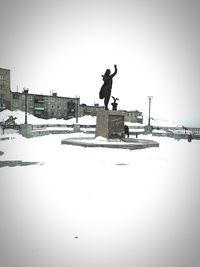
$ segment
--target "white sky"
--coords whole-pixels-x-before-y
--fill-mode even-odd
[[[81,103],[91,104],[96,103],[104,104],[97,98],[102,82],[101,76],[107,68],[114,70],[113,65],[118,64],[118,74],[114,78],[112,94],[120,99],[119,106],[123,109],[137,109],[148,114],[148,101],[147,96],[152,95],[152,116],[173,120],[179,123],[190,126],[200,126],[199,83],[199,46],[200,2],[195,0],[181,1],[176,0],[170,1],[142,0],[104,1],[76,0],[28,1],[1,0],[0,15],[0,67],[11,69],[12,90],[15,91],[18,85],[20,91],[24,87],[28,87],[31,93],[37,93],[50,94],[50,89],[62,96],[71,96],[80,95]]]

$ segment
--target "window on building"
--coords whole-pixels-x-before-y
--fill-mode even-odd
[[[1,74],[0,75],[0,80],[5,80],[5,76]]]
[[[13,99],[19,99],[19,95],[17,94],[13,94]]]
[[[0,90],[3,90],[5,88],[4,84],[0,84]]]

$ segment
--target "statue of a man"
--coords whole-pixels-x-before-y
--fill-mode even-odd
[[[99,98],[101,99],[105,98],[104,99],[105,110],[108,110],[108,104],[110,99],[112,86],[112,79],[117,73],[117,65],[114,65],[115,70],[113,74],[109,74],[111,73],[110,69],[107,69],[104,75],[102,75],[104,83],[103,84],[100,90],[99,94]]]

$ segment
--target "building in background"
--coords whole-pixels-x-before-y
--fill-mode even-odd
[[[28,92],[27,101],[27,112],[39,118],[50,119],[50,118],[63,119],[67,119],[74,118],[78,111],[79,113],[78,108],[80,104],[80,98],[62,97],[57,95],[57,93],[53,93],[52,95],[30,94]],[[12,101],[11,110],[18,110],[25,111],[25,95],[22,91],[22,93],[16,92],[12,92]]]
[[[125,121],[128,122],[138,123],[143,124],[143,116],[142,112],[136,110],[134,111],[124,111],[125,113]]]
[[[105,109],[104,106],[99,106],[99,104],[90,105],[82,104],[81,104],[79,108],[80,112],[79,110],[79,113],[81,117],[87,115],[96,116],[98,111],[104,110]]]
[[[105,109],[104,106],[99,106],[99,104],[89,105],[84,104],[80,104],[80,98],[63,97],[59,96],[55,93],[51,95],[28,94],[27,99],[27,112],[37,117],[47,119],[53,118],[60,119],[68,119],[76,117],[82,117],[86,115],[96,116],[98,111],[101,111]],[[12,92],[11,110],[18,110],[25,111],[25,94],[17,92]],[[143,117],[142,112],[136,110],[134,111],[124,111],[125,115],[125,121],[129,122],[138,123],[143,123]]]
[[[0,111],[4,110],[5,109],[11,109],[12,93],[11,95],[10,84],[10,70],[2,68],[0,68]]]
[[[96,116],[98,111],[106,110],[104,106],[99,106],[99,104],[94,104],[93,106],[91,105],[81,104],[79,107],[79,114],[81,117],[87,115]],[[123,110],[125,114],[125,120],[126,122],[141,123],[142,125],[143,121],[143,117],[142,112],[136,110],[134,111],[129,111]]]

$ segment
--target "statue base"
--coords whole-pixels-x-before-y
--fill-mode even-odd
[[[123,111],[103,110],[104,111],[100,111],[97,113],[96,130],[95,137],[101,136],[108,139],[123,138],[124,138],[124,119],[125,115]]]
[[[147,125],[146,125],[144,129],[145,129],[145,132],[143,133],[148,134],[152,134],[153,126]]]
[[[23,137],[29,138],[33,137],[32,132],[32,125],[30,124],[20,124],[20,132]]]
[[[80,124],[74,124],[74,129],[73,127],[74,131],[75,132],[80,132]]]

